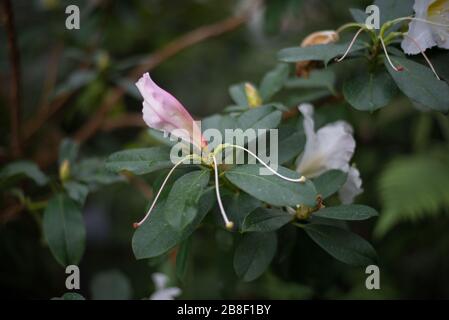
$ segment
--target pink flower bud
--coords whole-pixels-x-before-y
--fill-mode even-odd
[[[143,104],[143,118],[145,122],[149,127],[169,133],[190,143],[199,148],[204,147],[206,143],[203,138],[199,127],[188,112],[178,100],[170,94],[158,86],[150,77],[147,72],[138,81],[136,85],[144,99]]]

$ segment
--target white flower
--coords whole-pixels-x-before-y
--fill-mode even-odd
[[[339,194],[341,201],[345,204],[352,203],[355,196],[363,192],[359,171],[354,167],[350,166],[350,161],[354,153],[356,144],[352,134],[352,127],[347,123],[343,121],[339,121],[326,125],[315,132],[313,116],[314,110],[312,104],[302,104],[298,107],[304,118],[303,124],[306,136],[306,142],[303,154],[298,157],[296,171],[308,178],[313,178],[319,176],[325,172],[334,169],[348,173],[348,177],[346,182],[341,189]]]
[[[401,45],[402,48],[406,54],[416,54],[420,53],[420,48],[424,51],[435,46],[446,49],[449,49],[449,29],[447,25],[449,24],[449,0],[415,0],[414,8],[416,20],[413,20],[409,25],[408,37],[405,37]],[[423,20],[429,21],[430,22],[421,21]]]
[[[156,288],[156,291],[150,296],[150,300],[175,300],[173,299],[181,294],[181,290],[180,289],[176,287],[172,287],[166,288],[167,282],[168,282],[168,278],[165,274],[159,273],[153,273],[152,278]]]

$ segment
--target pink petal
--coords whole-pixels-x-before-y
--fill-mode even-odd
[[[168,132],[199,147],[204,145],[199,128],[191,116],[179,101],[169,93],[158,86],[151,78],[147,72],[138,81],[136,85],[144,99],[143,106],[143,118],[147,125],[152,128]]]

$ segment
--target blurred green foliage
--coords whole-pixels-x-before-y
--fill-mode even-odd
[[[213,228],[206,222],[189,240],[189,252],[181,274],[177,274],[174,253],[145,260],[136,260],[131,249],[132,223],[140,217],[148,202],[141,190],[103,171],[103,159],[114,151],[129,147],[146,147],[155,144],[155,137],[139,126],[100,130],[78,150],[66,140],[66,153],[59,154],[59,165],[66,159],[70,162],[70,178],[62,185],[75,203],[84,204],[82,212],[86,226],[87,246],[81,264],[81,294],[88,298],[136,298],[149,297],[154,288],[150,275],[159,270],[169,275],[172,283],[183,290],[182,298],[270,298],[274,299],[345,298],[373,299],[382,298],[449,298],[449,237],[448,233],[449,185],[448,169],[449,118],[433,111],[421,113],[405,98],[398,96],[388,106],[374,113],[357,111],[341,100],[324,103],[317,110],[316,120],[319,125],[344,118],[353,125],[357,142],[355,161],[362,175],[365,191],[358,201],[378,209],[381,217],[368,223],[350,222],[351,228],[368,240],[374,232],[373,246],[378,250],[381,275],[381,290],[366,291],[364,268],[345,266],[318,248],[304,233],[290,225],[284,226],[278,241],[287,244],[275,257],[271,270],[252,283],[241,282],[233,272],[233,238],[223,230]],[[62,297],[65,291],[65,271],[52,257],[40,225],[45,223],[41,203],[55,189],[46,176],[57,179],[59,166],[55,163],[46,163],[47,156],[57,150],[62,137],[70,136],[86,123],[116,86],[122,86],[126,92],[108,114],[108,119],[117,119],[129,112],[141,113],[141,102],[125,74],[150,54],[189,30],[224,19],[236,11],[237,1],[199,0],[77,1],[82,13],[80,31],[71,31],[64,29],[64,8],[71,1],[53,0],[18,0],[13,2],[22,64],[22,118],[26,121],[32,120],[40,106],[70,92],[70,98],[27,143],[23,158],[45,163],[43,172],[31,162],[7,164],[10,129],[8,111],[9,62],[4,29],[0,31],[0,155],[2,184],[0,235],[0,296],[12,298],[41,298]],[[276,53],[282,48],[297,46],[305,36],[316,30],[333,29],[352,19],[348,8],[364,8],[370,1],[346,0],[269,0],[260,26],[256,21],[219,37],[210,39],[185,50],[158,66],[151,74],[165,87],[170,88],[195,117],[205,117],[234,104],[226,88],[244,80],[257,84],[267,71],[277,67]],[[312,73],[313,85],[290,81],[286,85],[289,95],[281,92],[277,97],[288,106],[343,91],[343,80],[358,67],[349,61],[329,67],[337,76],[337,82],[325,72]],[[443,78],[448,79],[447,56],[436,48],[434,63]],[[162,178],[159,173],[150,173],[142,178],[146,184],[157,186]],[[18,197],[27,208],[16,213],[6,210]],[[21,188],[11,190],[5,187],[15,183]],[[53,86],[48,80],[54,72],[56,76]],[[251,277],[251,270],[246,270],[246,276]]]

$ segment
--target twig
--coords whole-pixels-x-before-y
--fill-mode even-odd
[[[16,203],[11,205],[6,208],[2,208],[0,212],[0,225],[5,224],[10,221],[14,219],[18,216],[19,216],[22,211],[25,210],[25,205],[21,203]]]
[[[11,152],[13,157],[19,157],[21,154],[20,121],[21,114],[20,109],[21,102],[20,99],[20,88],[21,84],[20,71],[20,57],[17,44],[16,33],[14,22],[14,18],[12,6],[10,0],[2,0],[2,6],[5,16],[5,24],[8,40],[8,52],[11,66],[10,109],[11,139]]]
[[[74,92],[68,92],[63,94],[55,99],[50,103],[42,106],[39,110],[37,114],[28,122],[24,126],[22,134],[22,138],[25,143],[40,129],[51,116],[64,106],[67,101],[73,96]]]
[[[250,13],[248,12],[240,16],[234,16],[213,24],[204,26],[190,32],[170,42],[164,47],[153,54],[140,65],[138,66],[129,73],[129,80],[134,81],[143,73],[151,70],[169,58],[175,55],[181,51],[205,40],[224,34],[237,28],[247,21]],[[121,87],[116,87],[105,99],[97,111],[86,124],[75,133],[74,139],[80,142],[84,142],[96,133],[100,129],[107,114],[125,93]]]
[[[125,177],[130,184],[134,187],[148,200],[152,199],[153,195],[153,191],[151,187],[145,182],[145,180],[138,176],[136,176],[131,173],[127,172],[124,172],[120,174]]]
[[[203,26],[175,39],[159,50],[154,53],[140,65],[135,68],[129,73],[128,77],[131,81],[135,81],[137,77],[146,71],[150,71],[160,64],[183,50],[201,42],[226,33],[236,29],[247,21],[251,15],[254,7],[259,5],[259,1],[255,1],[254,6],[241,15],[231,17],[210,25]],[[80,128],[73,136],[74,139],[81,143],[89,139],[99,130],[103,129],[103,124],[109,111],[112,109],[125,93],[124,89],[120,87],[115,87],[105,98],[96,112],[85,125]],[[57,151],[47,155],[44,159],[36,159],[41,167],[46,167],[57,161]]]
[[[146,125],[142,118],[142,114],[140,113],[127,113],[129,114],[120,115],[119,117],[111,119],[105,119],[101,127],[101,130],[104,131],[108,132],[114,130],[122,128],[135,127],[146,127]]]
[[[63,50],[63,45],[59,42],[54,48],[49,60],[48,72],[44,84],[42,95],[37,110],[39,111],[32,118],[25,122],[22,132],[22,141],[25,145],[27,140],[31,138],[44,124],[48,119],[50,117],[65,104],[71,95],[71,93],[64,93],[50,102],[50,96],[55,86],[57,78],[60,61],[60,57]]]

